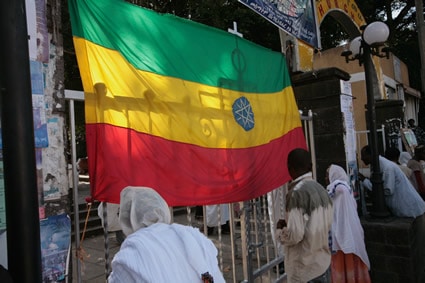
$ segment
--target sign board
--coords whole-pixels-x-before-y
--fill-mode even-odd
[[[238,0],[243,4],[262,16],[269,21],[281,29],[312,46],[318,48],[320,41],[318,37],[315,7],[314,1],[310,0],[280,0],[276,1],[258,0]]]

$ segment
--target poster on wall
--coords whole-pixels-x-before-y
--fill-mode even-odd
[[[29,47],[29,58],[35,60],[37,57],[37,22],[35,6],[35,1],[27,0],[25,2],[26,13],[27,19],[28,45]]]
[[[350,180],[350,184],[353,190],[353,196],[358,200],[360,196],[359,191],[357,188],[356,183],[358,177],[357,156],[357,150],[355,128],[355,123],[353,109],[353,100],[351,88],[351,83],[346,81],[341,80],[340,83],[341,92],[340,99],[341,110],[343,118],[344,132],[344,141],[346,157],[346,170]]]
[[[5,196],[4,177],[3,165],[3,161],[1,158],[0,163],[0,233],[4,230],[6,229],[6,215]]]
[[[357,161],[356,150],[356,142],[355,127],[355,123],[353,109],[353,100],[351,90],[351,83],[346,81],[341,81],[341,94],[340,99],[341,111],[343,115],[344,132],[344,137],[346,157],[347,161]]]
[[[61,195],[60,190],[60,185],[57,180],[56,177],[49,173],[47,173],[47,174],[43,181],[43,197],[44,201],[56,200],[60,199]]]
[[[319,44],[316,19],[315,14],[314,0],[237,0],[241,3],[245,5],[272,23],[286,32],[314,47],[319,49]]]
[[[402,128],[400,129],[401,135],[401,139],[407,152],[409,152],[413,157],[415,147],[418,145],[416,137],[412,129],[406,128]]]
[[[7,258],[7,246],[6,219],[6,208],[5,195],[4,176],[2,151],[0,149],[0,205],[0,252],[0,264],[4,266],[6,268],[8,267]]]
[[[36,60],[42,62],[47,63],[49,59],[49,43],[47,26],[47,22],[45,14],[46,12],[46,5],[45,0],[26,0],[25,4],[27,20],[28,42],[29,52],[29,56],[31,60]]]
[[[42,71],[42,63],[35,61],[30,61],[31,88],[32,94],[33,118],[34,128],[35,148],[43,148],[48,147],[48,141],[47,124],[45,112],[44,85],[44,77]],[[2,142],[2,136],[1,125],[0,127],[0,149],[3,149]]]
[[[48,147],[48,143],[47,124],[45,114],[44,88],[44,81],[42,69],[42,63],[35,61],[30,61],[31,79],[32,96],[33,112],[34,131],[35,141],[35,147],[37,148]]]
[[[71,242],[71,221],[68,215],[64,214],[52,216],[40,221],[40,237],[41,243],[42,265],[42,276],[43,282],[54,282],[63,281],[67,274],[67,265]]]
[[[44,196],[44,184],[43,180],[42,159],[42,149],[38,148],[35,149],[36,159],[36,166],[37,184],[38,200],[39,214],[39,218],[41,219],[45,218]]]

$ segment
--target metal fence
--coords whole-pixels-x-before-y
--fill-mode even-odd
[[[285,282],[286,278],[286,273],[279,274],[279,264],[284,262],[283,251],[281,245],[274,240],[275,223],[280,219],[285,217],[285,198],[287,190],[286,184],[260,197],[247,201],[227,204],[229,213],[230,234],[224,234],[221,228],[221,222],[217,222],[216,227],[217,232],[209,236],[208,233],[206,206],[202,208],[203,213],[201,218],[195,217],[195,207],[186,207],[186,224],[199,227],[216,245],[218,250],[219,264],[222,271],[227,282]],[[307,116],[301,116],[304,131],[308,147],[311,153],[313,160],[313,174],[316,175],[315,158],[315,153],[313,125],[313,114],[310,109]],[[223,206],[217,205],[217,221],[221,220],[223,211]]]

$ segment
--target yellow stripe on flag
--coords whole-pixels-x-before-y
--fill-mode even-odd
[[[293,129],[301,126],[297,105],[293,97],[293,90],[290,86],[277,93],[252,93],[233,91],[225,88],[226,79],[223,79],[223,88],[210,86],[143,71],[137,70],[116,51],[99,46],[83,39],[74,37],[74,43],[85,92],[86,116],[86,124],[104,123],[125,128],[175,141],[212,148],[244,148],[263,145],[284,135]],[[252,130],[247,131],[240,126],[233,117],[232,106],[235,100],[243,96],[249,100],[254,114],[255,125]]]

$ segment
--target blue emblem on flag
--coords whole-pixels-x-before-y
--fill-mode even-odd
[[[248,131],[254,128],[254,114],[250,103],[246,97],[241,97],[237,99],[233,102],[232,108],[234,117],[236,121],[244,130]]]

